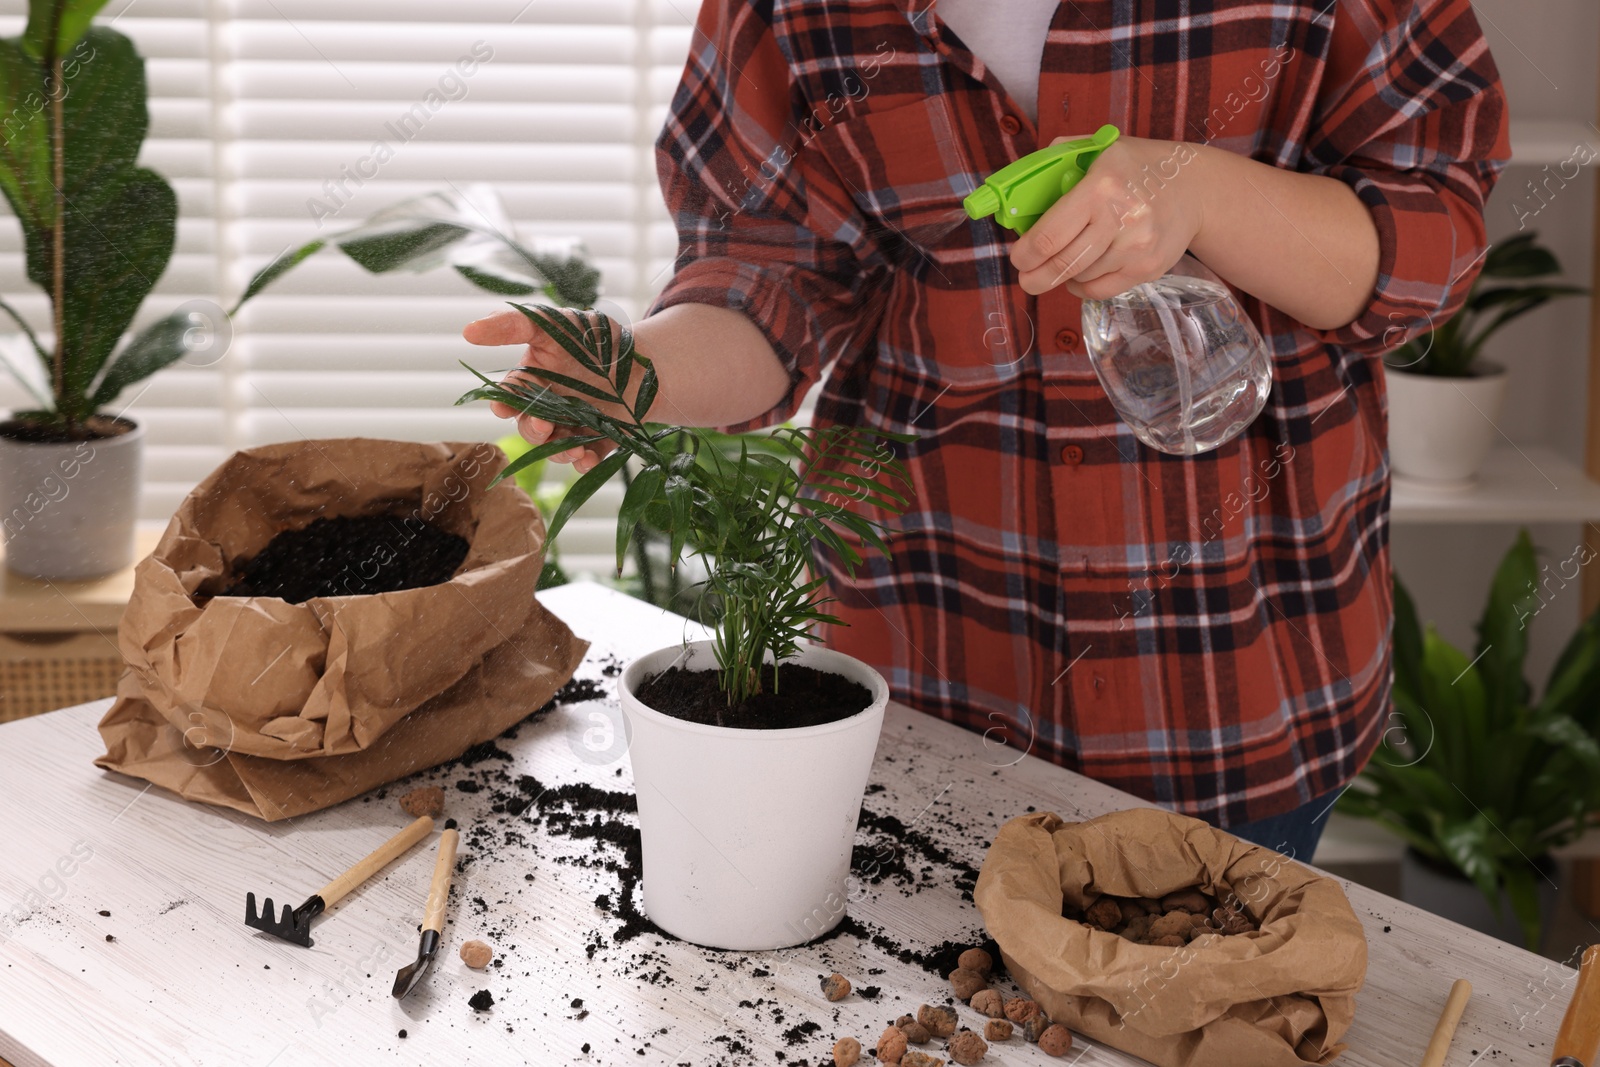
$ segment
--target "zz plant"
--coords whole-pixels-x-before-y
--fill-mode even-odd
[[[887,555],[886,521],[906,508],[909,479],[890,445],[908,437],[849,427],[808,428],[782,427],[762,437],[757,448],[746,440],[730,449],[723,434],[648,422],[659,385],[652,362],[634,349],[631,331],[598,314],[580,325],[560,309],[513,304],[588,373],[586,380],[533,366],[507,382],[497,382],[469,367],[482,383],[456,401],[495,400],[537,418],[579,431],[526,451],[498,475],[501,479],[566,449],[612,441],[616,449],[570,486],[549,522],[550,540],[603,483],[633,464],[618,518],[616,549],[619,572],[635,530],[644,523],[666,533],[669,559],[675,566],[687,553],[705,565],[705,602],[711,605],[720,688],[732,707],[763,691],[763,664],[771,660],[774,691],[778,685],[778,665],[795,654],[816,624],[840,622],[825,612],[824,579],[808,573],[813,545],[834,553],[850,574],[864,561],[858,544]],[[851,506],[862,503],[880,517],[868,517]]]

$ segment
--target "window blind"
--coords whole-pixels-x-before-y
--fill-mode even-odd
[[[135,322],[135,329],[192,299],[229,306],[252,274],[281,250],[358,223],[379,208],[418,194],[487,183],[497,192],[524,243],[576,238],[601,272],[602,296],[630,318],[640,314],[667,278],[677,241],[657,187],[652,147],[688,52],[695,0],[394,0],[381,6],[350,0],[112,0],[99,20],[130,36],[146,59],[152,127],[141,159],[173,183],[181,205],[178,244],[171,264]],[[458,359],[487,370],[510,364],[515,351],[476,349],[459,338],[463,324],[503,304],[449,271],[371,276],[336,250],[325,248],[255,299],[233,321],[225,355],[175,367],[132,389],[117,404],[148,427],[142,517],[165,521],[186,492],[235,448],[310,437],[367,436],[423,440],[487,440],[507,432],[483,405],[454,408],[451,401],[473,383]],[[609,569],[616,492],[597,496],[562,540],[563,560],[576,569]],[[0,229],[0,286],[37,328],[49,325],[48,303],[26,280],[18,226],[8,218]],[[24,405],[26,395],[9,380],[0,385],[0,405]],[[20,13],[0,17],[0,35],[21,32]]]

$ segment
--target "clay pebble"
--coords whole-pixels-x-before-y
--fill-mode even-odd
[[[909,1015],[905,1015],[896,1021],[895,1025],[905,1036],[908,1042],[912,1044],[923,1044],[931,1040],[932,1035],[926,1026]]]
[[[459,950],[460,959],[469,967],[480,970],[488,966],[493,957],[493,948],[481,940],[472,939],[463,943]]]
[[[1153,920],[1148,927],[1147,938],[1153,941],[1176,935],[1186,937],[1192,926],[1191,912],[1175,910]]]
[[[1072,1034],[1066,1027],[1056,1024],[1049,1027],[1041,1034],[1038,1044],[1042,1051],[1051,1056],[1056,1057],[1064,1056],[1072,1048],[1073,1042]]]
[[[1086,908],[1085,915],[1087,921],[1103,930],[1111,930],[1122,923],[1122,911],[1116,899],[1109,897],[1100,897]]]
[[[1187,889],[1168,894],[1159,901],[1165,911],[1180,910],[1194,914],[1206,914],[1212,905],[1206,896],[1197,889]]]
[[[1004,1000],[999,992],[991,988],[976,992],[969,1003],[973,1009],[992,1019],[1001,1019],[1004,1015]]]
[[[957,998],[963,1001],[969,1001],[973,995],[987,987],[987,981],[982,973],[962,967],[958,967],[949,973],[948,979]]]
[[[919,1007],[916,1020],[926,1027],[932,1036],[941,1038],[949,1036],[955,1032],[958,1022],[957,1016],[954,1010],[948,1007],[923,1004]]]
[[[974,947],[963,951],[958,958],[957,963],[958,967],[976,972],[985,976],[989,975],[993,968],[993,960],[987,951],[981,948]]]
[[[876,1058],[882,1063],[899,1063],[907,1049],[907,1042],[902,1030],[890,1025],[879,1037],[874,1052]]]
[[[951,1059],[956,1063],[968,1067],[979,1062],[986,1055],[988,1048],[987,1044],[979,1034],[970,1030],[963,1030],[953,1036],[947,1049]]]
[[[403,810],[414,817],[429,816],[437,816],[442,813],[444,801],[443,792],[440,786],[427,786],[414,789],[401,796],[398,801]]]

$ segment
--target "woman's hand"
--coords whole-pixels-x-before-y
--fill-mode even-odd
[[[463,337],[471,344],[489,346],[522,344],[527,346],[520,366],[541,368],[582,380],[599,380],[569,355],[520,311],[508,309],[469,323],[463,330]],[[518,434],[534,446],[587,431],[553,424],[518,411],[509,405],[494,401],[490,406],[496,417],[515,418]],[[549,457],[556,462],[571,462],[580,474],[590,470],[615,447],[609,441],[572,449]],[[538,378],[513,370],[502,381],[522,385],[539,384]],[[590,398],[583,398],[620,419],[632,419],[622,408],[597,403]],[[588,328],[592,322],[583,318],[584,313],[571,309],[560,309],[581,328]],[[570,395],[570,390],[548,385],[554,391]]]
[[[1103,151],[1077,186],[1059,199],[1014,245],[1010,256],[1024,291],[1036,295],[1062,285],[1081,299],[1106,299],[1165,274],[1187,250],[1225,281],[1315,330],[1339,330],[1359,317],[1370,301],[1379,276],[1380,244],[1372,214],[1347,183],[1336,178],[1279,168],[1220,148],[1124,136]]]
[[[1037,296],[1062,284],[1080,299],[1106,299],[1139,284],[1161,277],[1176,263],[1200,231],[1203,218],[1200,177],[1185,171],[1199,157],[1200,145],[1123,136],[1102,152],[1078,185],[1054,203],[1014,245],[1010,257],[1024,291]]]

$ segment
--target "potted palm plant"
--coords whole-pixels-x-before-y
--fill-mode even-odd
[[[1472,655],[1449,644],[1430,626],[1423,630],[1405,586],[1395,580],[1393,714],[1375,756],[1337,804],[1342,812],[1377,820],[1409,845],[1402,868],[1402,895],[1410,902],[1488,932],[1539,948],[1543,915],[1553,903],[1552,850],[1577,839],[1600,804],[1600,743],[1600,611],[1588,618],[1570,640],[1537,701],[1524,674],[1528,622],[1540,609],[1552,576],[1541,576],[1531,541],[1524,529],[1495,573]]]
[[[642,843],[644,911],[660,927],[679,938],[722,949],[772,949],[810,940],[843,919],[847,876],[857,818],[888,697],[887,684],[870,666],[807,641],[812,626],[829,621],[821,579],[808,576],[813,547],[831,553],[853,572],[866,548],[887,554],[886,522],[905,508],[906,471],[891,447],[906,438],[851,428],[781,428],[732,452],[708,432],[647,422],[658,384],[649,359],[634,350],[630,331],[601,316],[582,325],[560,310],[514,304],[586,371],[583,380],[536,367],[505,383],[488,378],[457,401],[494,400],[577,432],[525,452],[501,477],[568,448],[611,441],[616,450],[572,484],[549,522],[552,540],[579,506],[610,478],[633,466],[617,523],[618,570],[636,527],[646,521],[669,538],[668,558],[696,557],[706,570],[704,603],[714,622],[714,638],[662,649],[633,661],[622,673],[621,693],[638,798]]]
[[[132,387],[185,357],[212,362],[221,357],[228,320],[242,304],[310,255],[330,244],[370,271],[420,270],[447,263],[476,286],[502,295],[534,295],[586,306],[595,299],[598,274],[575,246],[530,251],[517,243],[493,196],[477,186],[458,194],[434,193],[391,207],[352,229],[287,250],[257,273],[231,311],[185,306],[124,339],[135,316],[168,265],[174,246],[178,203],[169,183],[136,161],[149,124],[144,62],[127,36],[91,22],[106,0],[33,0],[22,36],[0,40],[0,185],[21,225],[28,278],[48,296],[50,323],[36,330],[3,298],[0,304],[39,363],[33,371],[0,351],[0,358],[36,403],[0,422],[0,525],[11,570],[52,580],[90,577],[121,569],[131,561],[140,479],[143,427],[116,406]]]
[[[1460,312],[1448,321],[1400,346],[1385,357],[1390,455],[1393,473],[1437,490],[1468,489],[1490,453],[1509,378],[1504,367],[1479,358],[1485,342],[1507,324],[1558,297],[1583,294],[1586,290],[1547,281],[1562,271],[1558,259],[1530,232],[1492,246]]]

